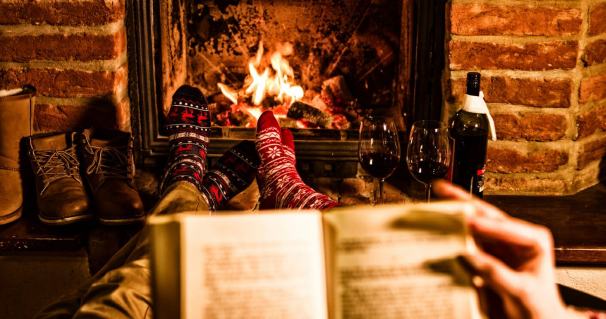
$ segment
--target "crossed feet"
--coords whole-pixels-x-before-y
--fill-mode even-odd
[[[258,120],[256,144],[250,141],[241,142],[225,153],[211,169],[206,173],[206,157],[209,140],[210,116],[206,99],[199,90],[190,86],[182,86],[174,94],[167,119],[166,130],[169,134],[169,158],[161,183],[161,193],[164,194],[175,182],[184,181],[194,184],[206,198],[212,211],[222,208],[229,200],[249,186],[256,177],[261,195],[260,209],[285,208],[302,209],[306,208],[323,209],[334,207],[338,204],[327,196],[317,192],[303,182],[296,169],[296,161],[293,134],[287,129],[282,129],[271,111],[264,112]]]

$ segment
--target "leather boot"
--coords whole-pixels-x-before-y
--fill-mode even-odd
[[[114,130],[93,130],[89,129],[80,134],[79,142],[83,167],[83,172],[91,193],[97,217],[102,224],[111,225],[129,224],[144,221],[145,215],[142,201],[134,185],[134,176],[135,172],[133,150],[133,139],[130,133]]]
[[[32,124],[35,90],[31,87],[25,87],[21,92],[12,92],[4,91],[3,97],[0,97],[0,225],[5,224],[16,220],[22,215],[23,193],[21,175],[19,165],[21,139],[30,135],[30,129]]]
[[[30,149],[29,153],[36,181],[37,199],[39,218],[43,223],[53,225],[63,225],[90,219],[94,216],[88,210],[88,201],[85,189],[80,175],[79,166],[75,141],[76,133],[52,133],[32,136],[29,140]]]

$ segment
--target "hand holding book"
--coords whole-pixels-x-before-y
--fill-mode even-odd
[[[435,182],[434,191],[443,198],[462,200],[468,200],[474,206],[474,214],[468,215],[466,219],[470,229],[476,241],[481,248],[473,253],[464,256],[475,274],[483,279],[486,285],[493,289],[502,299],[505,313],[508,318],[567,318],[566,309],[561,299],[556,285],[553,241],[550,231],[544,227],[511,217],[490,204],[472,197],[466,192],[446,182]]]

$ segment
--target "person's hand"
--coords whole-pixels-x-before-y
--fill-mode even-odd
[[[508,318],[569,318],[570,313],[566,309],[560,297],[555,280],[555,268],[552,237],[550,231],[545,227],[529,223],[509,216],[497,208],[444,181],[434,182],[434,192],[444,198],[470,201],[475,208],[475,214],[468,217],[468,224],[473,235],[481,249],[464,256],[467,262],[477,276],[481,277],[487,286],[493,289],[502,299],[505,313]]]

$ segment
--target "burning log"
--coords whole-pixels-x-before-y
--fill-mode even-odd
[[[290,128],[296,128],[297,126],[297,120],[290,118],[286,117],[282,117],[277,119],[281,127]]]
[[[343,76],[336,76],[331,78],[324,81],[322,85],[321,98],[326,103],[328,107],[332,109],[336,109],[345,108],[353,98],[348,88]],[[337,111],[336,113],[342,113]]]
[[[298,120],[304,120],[309,123],[313,124],[315,126],[319,126],[323,128],[327,128],[331,126],[332,120],[331,116],[312,106],[302,102],[298,101],[291,105],[288,111],[287,116],[290,118]]]

